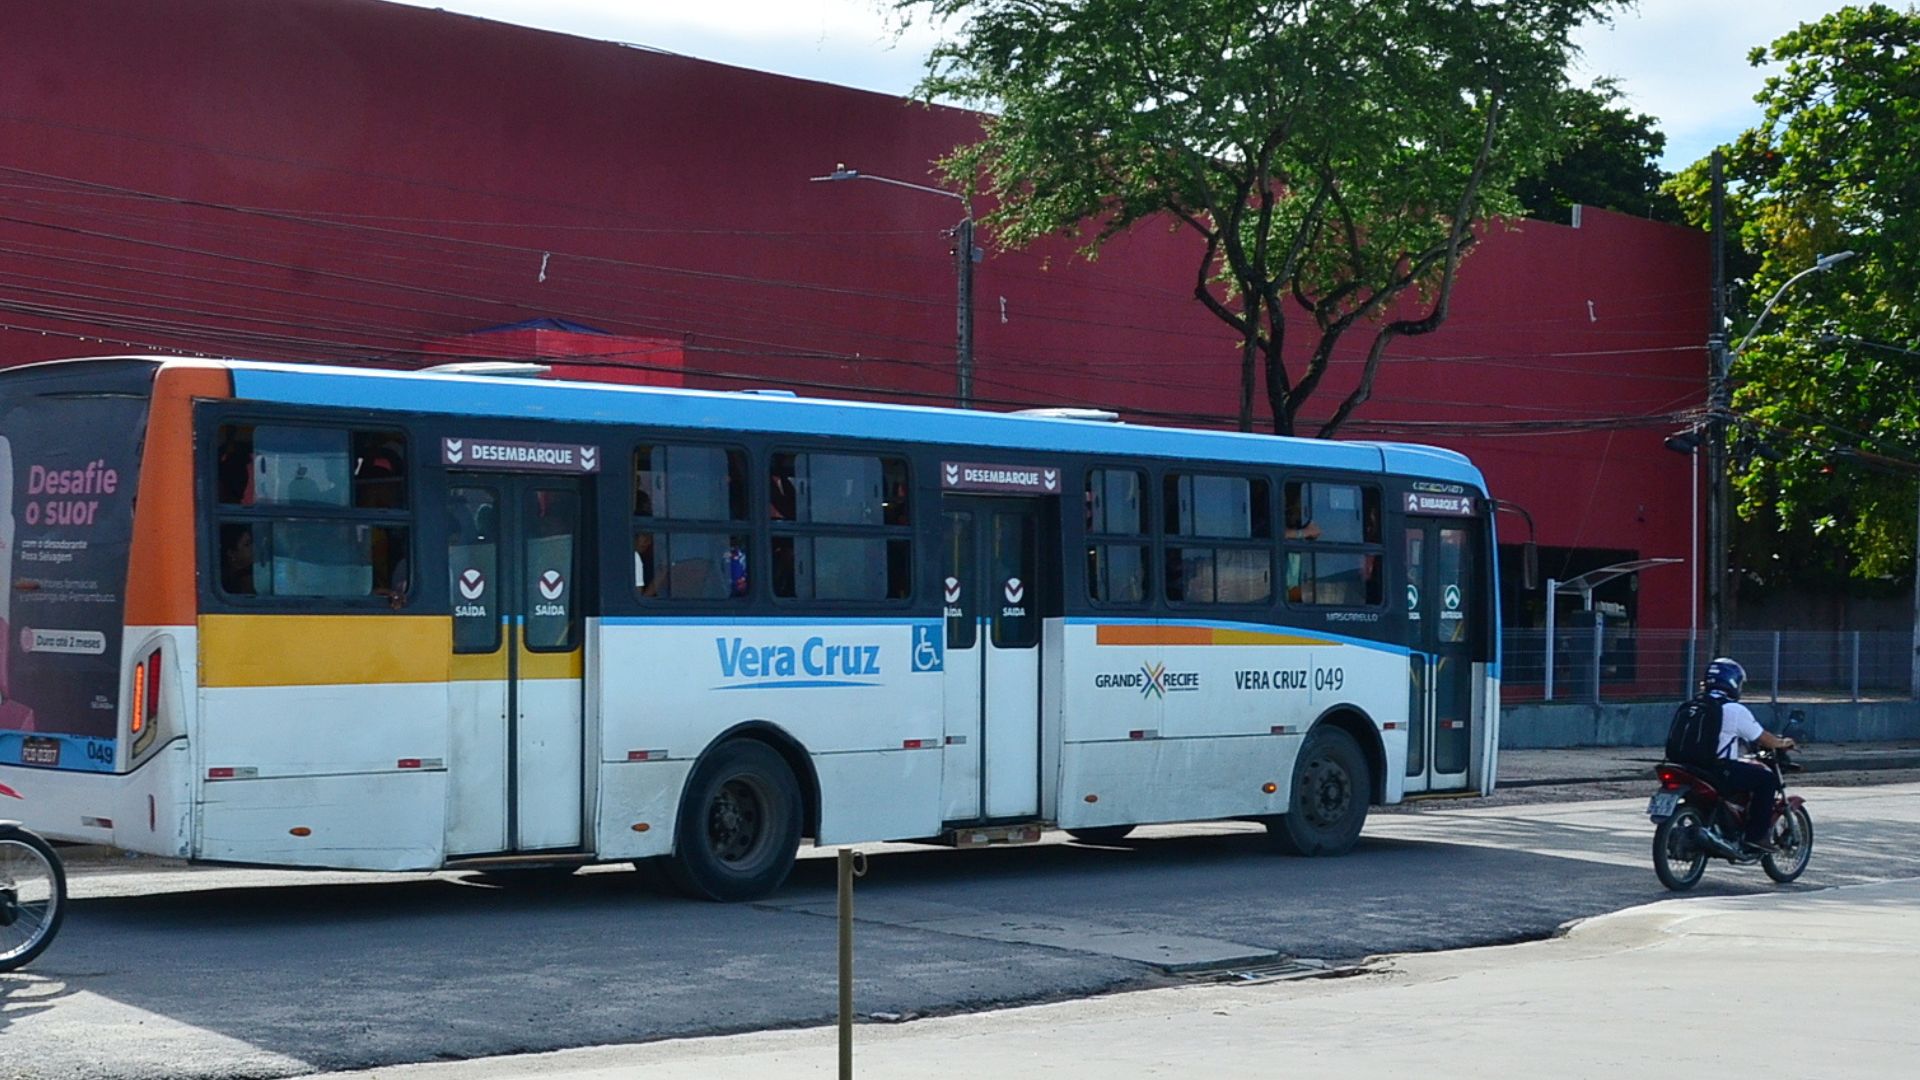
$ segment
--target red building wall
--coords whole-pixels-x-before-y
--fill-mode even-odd
[[[959,202],[872,183],[809,183],[837,165],[932,184],[931,161],[977,130],[974,115],[847,89],[372,0],[62,0],[0,3],[0,364],[71,355],[168,349],[220,355],[392,364],[444,361],[476,329],[548,317],[612,334],[604,355],[570,342],[571,369],[713,386],[788,385],[802,392],[948,401],[954,388],[955,271],[946,232],[960,216]],[[1661,446],[1674,412],[1702,398],[1708,262],[1706,238],[1691,231],[1588,210],[1582,228],[1528,221],[1492,231],[1466,263],[1445,328],[1394,344],[1375,393],[1345,434],[1440,443],[1472,453],[1499,496],[1529,509],[1543,545],[1685,557],[1690,542],[1688,461]],[[1238,396],[1233,337],[1190,297],[1198,246],[1174,228],[1140,227],[1087,264],[1066,240],[987,257],[976,269],[976,395],[986,408],[1073,403],[1115,407],[1133,421],[1230,425]],[[1686,626],[1688,572],[1652,570],[1638,593],[1642,626]],[[1311,415],[1325,415],[1350,382],[1364,342],[1353,341]]]

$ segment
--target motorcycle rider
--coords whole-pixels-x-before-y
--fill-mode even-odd
[[[1747,793],[1749,797],[1744,848],[1748,854],[1763,854],[1773,849],[1769,835],[1773,806],[1780,786],[1773,770],[1743,759],[1754,746],[1765,749],[1792,749],[1798,744],[1791,738],[1776,736],[1764,730],[1750,709],[1738,701],[1747,675],[1736,660],[1722,657],[1708,663],[1703,681],[1705,692],[1721,701],[1722,717],[1718,748],[1722,788],[1733,793]]]

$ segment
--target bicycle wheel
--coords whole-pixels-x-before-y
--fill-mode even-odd
[[[0,826],[0,972],[14,970],[30,962],[46,949],[58,930],[66,907],[66,886],[61,861],[50,845],[36,834],[16,826]]]

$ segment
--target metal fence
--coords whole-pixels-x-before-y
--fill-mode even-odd
[[[1706,661],[1705,642],[1686,631],[1649,631],[1599,624],[1556,629],[1551,644],[1544,629],[1509,630],[1503,635],[1502,698],[1509,703],[1548,701],[1574,703],[1641,700],[1673,700],[1693,694]],[[1724,652],[1741,662],[1748,672],[1746,700],[1855,700],[1913,698],[1914,633],[1904,631],[1734,631]]]

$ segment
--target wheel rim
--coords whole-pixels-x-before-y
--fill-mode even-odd
[[[710,849],[718,861],[736,868],[754,861],[768,842],[767,820],[770,794],[762,785],[747,777],[736,777],[721,784],[710,805],[708,817],[708,834]]]
[[[1338,826],[1348,817],[1353,801],[1353,787],[1351,778],[1345,769],[1329,757],[1317,756],[1307,761],[1302,771],[1300,790],[1300,810],[1311,824],[1323,828]]]
[[[38,850],[17,840],[0,840],[0,964],[25,954],[36,946],[53,924],[58,901],[53,867]]]
[[[1673,819],[1673,826],[1667,834],[1667,842],[1661,854],[1667,870],[1676,879],[1684,880],[1693,877],[1705,866],[1706,854],[1696,835],[1704,826],[1697,813],[1689,810],[1682,812]]]
[[[1780,815],[1774,824],[1772,840],[1778,850],[1771,858],[1776,870],[1791,876],[1803,869],[1810,855],[1810,846],[1806,842],[1805,829],[1801,821],[1802,811],[1790,811]]]

